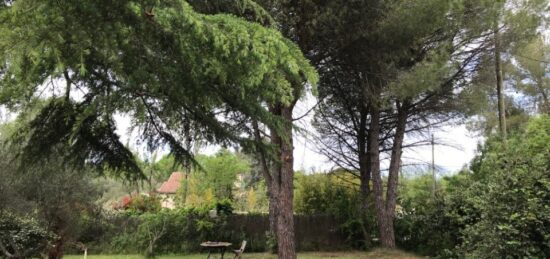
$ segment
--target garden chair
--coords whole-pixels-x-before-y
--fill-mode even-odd
[[[233,253],[235,253],[235,255],[234,259],[241,259],[241,257],[245,249],[247,242],[246,240],[242,242],[241,248],[237,250],[233,250]]]

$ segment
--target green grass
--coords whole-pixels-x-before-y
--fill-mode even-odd
[[[397,250],[376,249],[368,252],[317,252],[299,253],[297,258],[302,259],[333,258],[352,259],[363,258],[367,259],[371,258],[392,259],[394,258],[399,259],[416,259],[420,257]],[[139,255],[88,255],[88,259],[143,259],[143,257]],[[159,259],[205,259],[207,254],[194,254],[192,255],[167,255],[156,257]],[[244,259],[277,259],[276,255],[264,253],[245,253],[243,256]],[[72,259],[82,259],[83,255],[68,255],[63,258]],[[233,258],[232,254],[226,254],[225,258]],[[212,258],[219,258],[219,253],[217,256]]]

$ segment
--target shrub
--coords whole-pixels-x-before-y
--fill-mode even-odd
[[[161,201],[159,197],[155,196],[137,195],[139,196],[133,197],[131,198],[127,205],[126,210],[130,211],[131,212],[141,213],[150,212],[157,212],[161,210]]]
[[[38,257],[48,249],[55,238],[54,234],[48,231],[40,225],[38,221],[29,217],[20,217],[8,212],[0,212],[0,252],[2,252],[4,258],[23,258]]]
[[[479,166],[479,174],[487,176],[485,182],[470,189],[476,195],[471,195],[469,201],[478,209],[479,219],[466,227],[464,231],[464,241],[459,250],[466,256],[471,257],[498,258],[544,258],[550,255],[550,189],[550,116],[541,116],[530,121],[525,131],[509,139],[507,145],[499,142],[493,144],[487,151]]]
[[[397,219],[396,227],[398,242],[402,247],[427,255],[437,255],[444,258],[454,257],[461,258],[547,258],[550,254],[550,164],[550,117],[542,116],[530,120],[525,130],[517,132],[504,143],[498,139],[490,138],[485,144],[479,155],[472,161],[471,170],[445,179],[443,187],[435,200],[418,190],[429,190],[428,186],[419,187],[413,195],[408,189],[404,191],[402,197],[403,214]],[[426,179],[418,178],[417,183]]]
[[[375,236],[374,223],[374,214],[370,214],[374,210],[369,210],[369,215],[362,215],[360,207],[361,203],[358,187],[358,179],[347,173],[341,172],[331,174],[297,175],[296,188],[294,199],[296,213],[306,215],[328,215],[333,216],[341,223],[338,227],[341,232],[345,233],[349,246],[353,248],[366,248],[370,246],[370,240]]]
[[[438,189],[435,198],[432,193],[432,179],[431,175],[424,175],[409,179],[403,179],[403,184],[400,190],[400,205],[401,209],[398,214],[395,221],[396,243],[402,248],[422,255],[433,256],[442,256],[446,259],[449,255],[448,252],[453,250],[458,243],[460,236],[460,232],[463,226],[460,222],[461,216],[454,213],[449,213],[454,209],[453,204],[463,207],[464,203],[457,194],[461,193],[454,190],[464,187],[465,179],[463,174],[459,174],[454,176],[446,178],[438,184],[443,188]]]

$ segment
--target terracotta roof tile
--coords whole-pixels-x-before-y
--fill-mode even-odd
[[[175,194],[176,192],[179,188],[181,184],[181,182],[184,178],[184,173],[180,172],[173,172],[167,181],[163,183],[159,189],[157,191],[158,193]]]

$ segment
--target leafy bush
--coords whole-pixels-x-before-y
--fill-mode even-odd
[[[435,200],[431,192],[432,178],[428,174],[410,179],[403,179],[403,186],[400,191],[401,195],[400,200],[401,209],[396,218],[395,227],[397,244],[402,248],[419,254],[431,256],[446,255],[442,257],[449,257],[448,252],[453,250],[458,242],[460,234],[460,225],[455,217],[449,213],[450,208],[449,197],[448,187],[436,193]],[[447,178],[444,182],[446,186],[450,185]],[[453,176],[453,178],[461,176]]]
[[[295,197],[294,195],[295,212],[299,214],[312,215],[331,215],[343,223],[339,227],[340,231],[345,232],[349,246],[355,248],[367,248],[370,244],[370,240],[375,236],[374,223],[374,214],[362,215],[360,207],[361,203],[358,187],[358,179],[346,173],[340,172],[332,174],[321,174],[309,175],[297,174]],[[373,209],[368,212],[372,213]]]
[[[131,212],[141,213],[150,212],[157,212],[161,210],[161,201],[159,197],[155,196],[137,195],[139,196],[134,197],[133,196],[127,205],[126,210],[130,211]]]
[[[224,199],[217,202],[216,203],[215,207],[218,214],[227,215],[231,215],[233,212],[233,206],[231,200],[227,199]]]
[[[38,257],[48,249],[55,238],[55,235],[42,227],[35,219],[27,217],[20,217],[8,212],[2,212],[0,215],[0,252],[2,252],[4,258],[8,258],[12,257],[17,258],[23,258]]]
[[[550,129],[550,116],[541,116],[530,121],[525,131],[508,140],[508,144],[497,142],[492,144],[480,162],[478,174],[487,176],[484,184],[472,186],[471,191],[476,191],[475,195],[471,195],[469,201],[479,212],[479,219],[466,227],[464,231],[464,241],[459,250],[466,256],[471,257],[498,258],[542,258],[550,256]]]
[[[228,231],[221,231],[226,224],[226,215],[220,212],[216,218],[211,218],[208,212],[210,208],[195,209],[163,210],[156,212],[134,213],[116,214],[104,219],[102,230],[105,232],[96,237],[96,241],[88,241],[91,251],[105,253],[141,253],[150,257],[160,253],[177,253],[198,251],[201,242],[207,240],[230,240],[230,237],[222,236]],[[97,231],[97,229],[90,229],[87,231]]]
[[[278,250],[278,243],[276,235],[269,231],[268,231],[265,233],[266,237],[266,246],[268,249],[268,251],[274,254],[276,254]]]
[[[415,179],[415,183],[407,182],[409,186],[417,185],[414,192],[410,190],[402,190],[402,199],[403,213],[397,220],[396,227],[398,242],[402,247],[427,255],[437,255],[444,258],[454,257],[459,258],[548,258],[550,254],[550,117],[542,116],[531,120],[523,131],[519,131],[504,143],[498,139],[490,138],[482,149],[480,154],[472,161],[471,170],[446,178],[435,200],[428,195],[429,185],[423,178]]]

